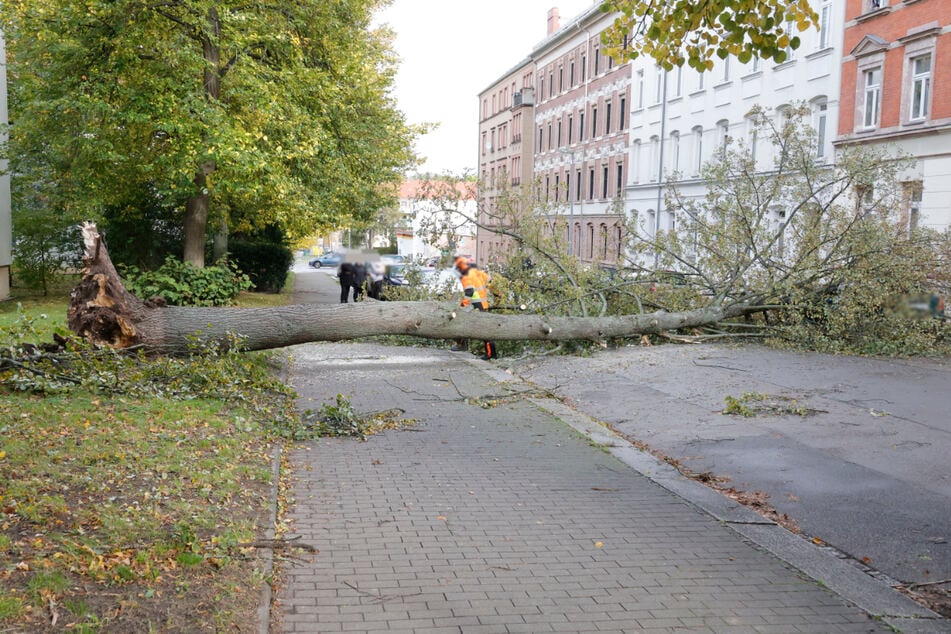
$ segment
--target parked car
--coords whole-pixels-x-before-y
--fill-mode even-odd
[[[405,260],[404,256],[397,254],[380,254],[380,260],[385,264],[390,265],[399,264],[403,264]]]
[[[322,255],[312,259],[308,263],[309,266],[313,268],[332,267],[338,266],[344,259],[342,254],[333,252]]]

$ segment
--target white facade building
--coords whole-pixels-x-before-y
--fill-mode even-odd
[[[675,182],[683,195],[689,198],[702,197],[706,192],[705,182],[699,178],[701,168],[729,138],[751,140],[752,126],[748,114],[755,105],[777,114],[787,107],[800,102],[808,102],[813,112],[812,124],[818,135],[817,157],[833,163],[833,144],[838,118],[845,2],[839,0],[813,0],[813,7],[821,17],[822,29],[798,33],[803,43],[782,64],[756,59],[744,65],[733,56],[723,60],[715,58],[715,68],[702,74],[686,66],[666,72],[645,55],[632,62],[632,83],[629,176],[627,183],[627,208],[638,216],[640,232],[645,235],[672,228],[677,223],[674,212],[666,208],[664,197],[668,185]],[[764,153],[763,166],[769,165],[765,153],[773,149],[761,140],[756,147]]]

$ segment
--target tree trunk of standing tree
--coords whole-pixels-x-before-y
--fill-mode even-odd
[[[317,341],[337,341],[376,335],[397,334],[440,339],[468,338],[495,340],[599,340],[603,338],[631,336],[699,326],[742,314],[738,307],[728,310],[712,307],[679,313],[658,312],[646,314],[597,318],[571,317],[547,317],[543,315],[501,314],[460,309],[456,302],[381,302],[369,300],[357,303],[323,305],[297,305],[259,309],[176,307],[141,301],[124,288],[94,224],[83,224],[85,250],[83,279],[72,292],[67,323],[73,332],[93,342],[118,348],[139,347],[153,353],[186,354],[193,350],[195,338],[212,346],[231,347],[239,336],[241,349],[250,350],[270,349]]]
[[[200,268],[204,268],[205,240],[210,198],[207,186],[208,176],[216,170],[215,161],[206,161],[199,166],[193,180],[195,192],[187,201],[184,222],[184,261]],[[220,98],[220,66],[221,56],[219,44],[221,33],[221,20],[216,8],[210,7],[207,16],[208,35],[202,35],[203,56],[206,62],[203,79],[204,93],[209,102],[214,103]]]

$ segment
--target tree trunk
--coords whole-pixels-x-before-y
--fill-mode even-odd
[[[193,180],[195,192],[187,201],[184,222],[184,261],[192,264],[200,268],[204,268],[205,240],[210,199],[207,177],[215,171],[216,165],[214,161],[206,161],[200,165]],[[215,8],[210,7],[207,14],[207,22],[208,34],[202,37],[203,56],[206,62],[203,77],[203,86],[206,99],[213,104],[218,101],[220,94],[220,78],[219,74],[221,62],[220,46],[221,26],[220,16]]]
[[[67,323],[73,332],[96,343],[122,348],[136,346],[153,353],[185,354],[194,349],[195,338],[207,344],[225,348],[233,346],[239,336],[241,349],[254,350],[270,349],[317,341],[337,341],[376,335],[397,334],[443,339],[471,338],[489,340],[591,340],[661,332],[713,323],[743,313],[738,309],[725,310],[713,307],[679,313],[658,312],[647,314],[596,318],[501,314],[460,309],[456,302],[365,302],[330,305],[297,305],[260,309],[175,307],[143,302],[124,289],[94,224],[87,223],[82,226],[85,249],[83,281],[72,291]]]
[[[200,268],[204,268],[205,240],[209,201],[209,196],[205,187],[205,176],[204,172],[197,172],[194,181],[195,185],[199,192],[187,200],[184,221],[184,249],[183,260]]]

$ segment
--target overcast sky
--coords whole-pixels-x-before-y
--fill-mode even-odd
[[[395,84],[396,99],[410,123],[439,122],[439,127],[418,142],[416,149],[426,160],[419,170],[424,172],[461,174],[466,169],[474,173],[477,167],[478,135],[478,94],[528,55],[534,46],[546,37],[548,9],[558,6],[562,25],[591,6],[594,0],[482,0],[464,3],[451,0],[393,0],[392,4],[377,17],[379,22],[389,24],[397,33],[395,48],[402,61]]]

